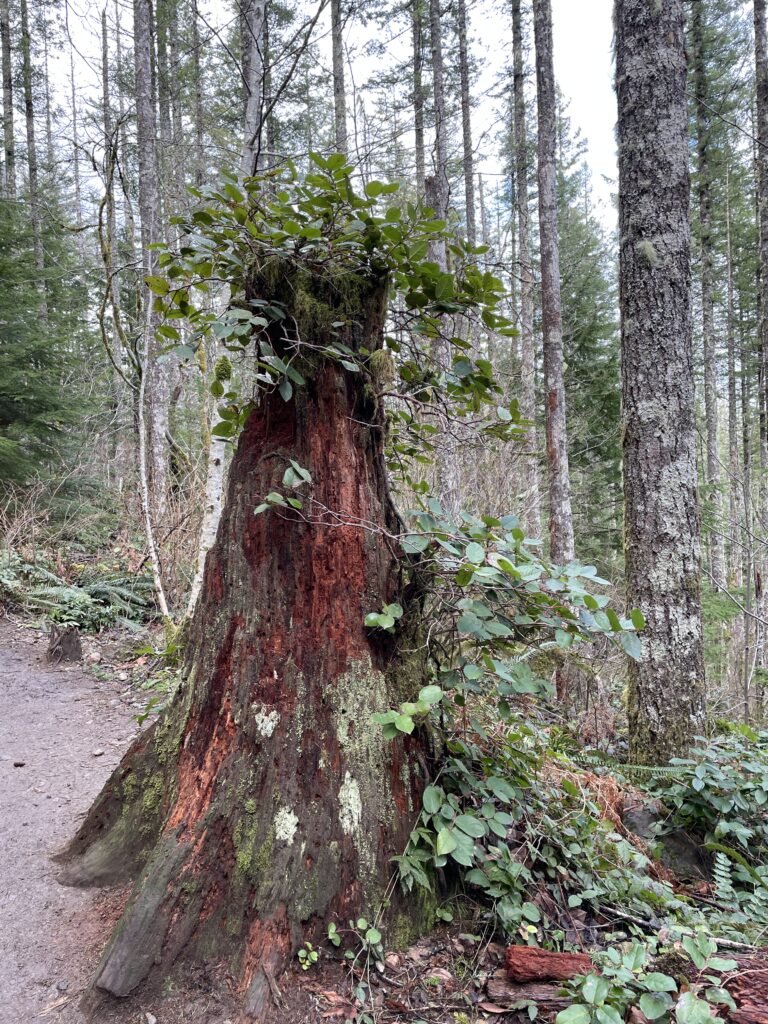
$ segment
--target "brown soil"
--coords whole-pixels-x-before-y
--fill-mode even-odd
[[[127,898],[127,889],[74,889],[57,883],[58,867],[50,858],[72,837],[90,805],[139,729],[134,716],[145,706],[149,694],[131,689],[122,658],[125,646],[121,637],[85,641],[88,653],[98,652],[99,664],[91,673],[80,666],[53,666],[47,662],[48,632],[21,621],[0,617],[0,906],[0,1024],[84,1024],[88,1020],[102,1024],[182,1024],[226,1024],[230,1016],[221,998],[204,979],[187,977],[160,994],[141,994],[133,1000],[98,1002],[86,1016],[80,1002]]]

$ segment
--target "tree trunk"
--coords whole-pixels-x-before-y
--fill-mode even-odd
[[[266,0],[246,0],[241,19],[241,30],[243,34],[243,73],[245,82],[246,98],[244,124],[244,141],[241,164],[241,171],[244,176],[254,175],[260,166],[262,139],[262,110],[264,67],[262,47]]]
[[[30,202],[30,218],[32,230],[37,274],[36,287],[40,298],[38,310],[39,319],[43,324],[47,323],[48,315],[47,292],[45,280],[45,261],[41,212],[40,205],[38,169],[32,77],[31,42],[29,28],[27,0],[20,0],[22,67],[27,149],[28,182]]]
[[[435,174],[425,179],[425,196],[427,205],[433,207],[438,219],[447,221],[449,193],[447,158],[447,133],[440,0],[430,0],[429,5],[435,127]],[[439,417],[440,435],[436,445],[437,489],[439,500],[449,516],[457,519],[461,506],[461,486],[456,438],[453,434],[447,412],[442,410]],[[451,366],[451,351],[444,315],[439,333],[433,342],[433,358],[439,371],[446,373]],[[445,239],[438,239],[431,243],[429,257],[445,273],[448,267],[448,255]]]
[[[465,0],[457,0],[457,28],[458,36],[463,148],[463,164],[465,188],[466,220],[466,229],[467,239],[473,247],[476,243],[474,168],[471,123],[471,108],[466,9]]]
[[[5,164],[4,171],[4,184],[6,197],[12,199],[16,196],[15,152],[13,90],[13,73],[10,22],[9,0],[0,0],[0,50],[2,58],[3,100],[3,120]]]
[[[627,598],[630,607],[639,607],[646,617],[641,661],[629,664],[630,760],[658,764],[683,753],[703,723],[704,672],[700,599],[700,550],[696,460],[696,437],[690,291],[691,287],[685,36],[682,0],[669,0],[658,6],[643,0],[616,0],[616,79],[618,108],[620,251],[620,293],[624,427],[624,468]]]
[[[364,615],[395,599],[406,608],[403,620],[418,621],[413,599],[398,590],[398,560],[388,536],[399,531],[384,474],[382,413],[359,379],[336,363],[318,358],[301,366],[307,383],[286,403],[275,390],[255,406],[242,432],[230,471],[227,499],[216,542],[207,559],[202,596],[190,627],[185,685],[161,719],[136,741],[100,795],[65,855],[64,879],[72,884],[103,883],[141,874],[96,974],[95,986],[120,997],[132,991],[153,969],[162,978],[177,957],[223,965],[238,979],[248,1012],[267,1020],[270,984],[303,941],[318,941],[330,923],[379,914],[387,890],[385,921],[397,922],[400,939],[426,912],[387,889],[393,855],[404,852],[418,810],[430,749],[426,728],[396,742],[386,741],[370,717],[419,692],[425,669],[415,632],[405,646],[412,652],[400,658],[393,637],[364,627]],[[367,276],[342,298],[331,280],[304,277],[290,270],[254,274],[249,298],[264,297],[283,302],[300,335],[322,348],[337,336],[313,326],[315,302],[350,324],[340,339],[357,351],[382,346],[387,281]],[[302,511],[253,512],[270,491],[278,490],[291,459],[313,475]],[[271,343],[283,352],[277,328]]]
[[[416,192],[419,199],[424,198],[426,167],[425,152],[424,115],[423,58],[423,23],[422,0],[412,0],[411,6],[413,61],[413,97],[414,119]]]
[[[723,521],[720,492],[720,467],[718,441],[717,361],[714,325],[711,174],[709,164],[709,142],[710,120],[705,45],[704,4],[696,1],[692,6],[692,35],[694,58],[694,87],[698,182],[699,222],[701,263],[700,278],[701,291],[706,439],[706,476],[713,526],[709,534],[710,570],[714,587],[721,590],[725,585],[725,565],[722,532]]]
[[[523,520],[528,536],[539,538],[542,534],[537,430],[536,426],[535,359],[533,328],[533,277],[531,261],[528,180],[528,151],[524,86],[524,72],[520,0],[512,0],[513,40],[515,171],[517,198],[518,242],[520,277],[521,406],[521,413],[530,423],[527,432],[527,442],[523,457],[522,477],[523,491],[522,500]]]
[[[194,81],[193,85],[194,93],[194,118],[195,140],[194,175],[195,186],[199,187],[204,183],[206,163],[204,141],[203,67],[201,59],[201,37],[200,39],[198,0],[192,0],[191,21],[193,53],[192,53]]]
[[[728,438],[729,460],[729,546],[728,569],[729,581],[738,588],[742,585],[742,560],[740,536],[741,474],[739,455],[738,412],[736,388],[736,348],[734,314],[734,280],[732,242],[730,167],[726,168],[726,276],[727,280],[726,323],[728,378]]]
[[[331,21],[334,109],[335,141],[337,151],[345,155],[348,153],[347,121],[345,83],[343,38],[343,22],[341,4],[341,0],[331,0]]]
[[[563,363],[562,319],[557,214],[556,123],[556,102],[553,60],[551,0],[533,0],[537,86],[538,140],[539,230],[540,234],[545,414],[549,487],[549,513],[550,557],[556,564],[563,565],[574,558],[574,540],[571,508]]]
[[[137,132],[139,175],[139,203],[141,226],[142,264],[144,276],[157,274],[157,253],[151,246],[162,241],[159,178],[156,144],[156,121],[152,90],[152,35],[151,0],[134,0],[134,54],[136,86]],[[147,343],[148,359],[141,372],[148,378],[146,387],[149,417],[149,435],[146,446],[150,454],[148,474],[154,525],[158,525],[166,515],[168,484],[168,411],[170,395],[167,374],[157,358],[160,343],[155,336],[156,315],[151,312],[152,294],[146,286],[143,297],[149,311],[144,318],[144,329],[150,333]]]

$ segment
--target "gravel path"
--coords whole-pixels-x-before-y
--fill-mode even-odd
[[[56,882],[57,867],[49,858],[72,834],[137,729],[129,694],[119,695],[126,683],[98,681],[79,667],[50,667],[43,659],[47,641],[40,632],[0,620],[0,1024],[34,1024],[37,1020],[80,1024],[84,1019],[76,1005],[123,903],[124,893],[113,890],[80,890],[63,887]]]

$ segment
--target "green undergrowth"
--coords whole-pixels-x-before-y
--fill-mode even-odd
[[[0,605],[42,615],[49,621],[65,627],[74,626],[84,631],[97,631],[117,625],[133,628],[153,617],[155,611],[151,578],[143,574],[133,574],[99,565],[77,565],[63,571],[55,571],[46,559],[27,560],[12,552],[0,553]]]

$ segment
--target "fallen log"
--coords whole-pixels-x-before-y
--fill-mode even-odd
[[[519,983],[542,981],[566,981],[578,975],[590,973],[594,968],[590,957],[585,954],[554,952],[539,948],[519,945],[507,947],[505,954],[505,963],[509,978],[513,981]]]
[[[586,954],[560,953],[532,947],[515,945],[506,948],[504,956],[505,967],[498,970],[488,978],[486,990],[490,999],[499,1006],[510,1008],[526,1001],[536,1002],[545,1020],[570,1004],[570,1000],[563,998],[559,984],[577,976],[600,971]],[[724,1019],[734,1024],[768,1024],[768,950],[730,956],[738,965],[733,971],[722,974],[722,984],[734,1000],[738,1007],[724,1015]],[[690,983],[696,983],[698,973],[691,963],[689,974],[686,970]]]

